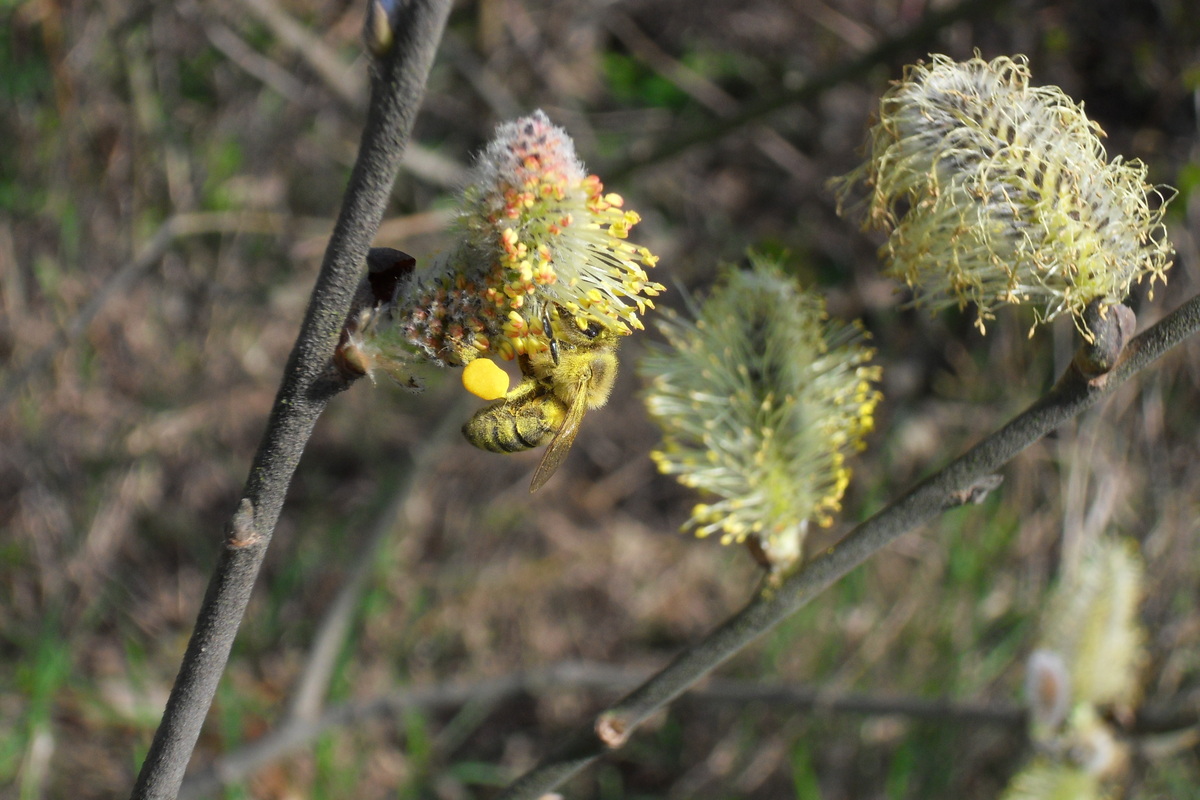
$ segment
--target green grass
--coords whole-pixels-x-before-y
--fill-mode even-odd
[[[37,768],[33,764],[48,755],[44,748],[52,747],[57,734],[55,710],[70,687],[70,674],[73,666],[70,645],[62,636],[56,613],[44,621],[40,630],[31,632],[32,641],[28,643],[29,661],[17,665],[14,682],[16,691],[25,701],[13,727],[11,745],[0,751],[0,763],[9,767],[0,771],[9,775],[20,774],[16,787],[18,800],[33,800],[43,795],[47,764],[41,762]]]

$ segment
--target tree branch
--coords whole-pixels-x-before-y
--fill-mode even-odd
[[[646,680],[647,670],[596,663],[568,661],[532,670],[469,682],[454,682],[423,687],[406,687],[372,698],[332,706],[311,719],[290,718],[279,727],[188,777],[179,796],[185,800],[207,796],[243,779],[259,769],[305,747],[334,728],[358,725],[370,719],[386,716],[397,717],[412,709],[434,711],[457,708],[474,703],[493,705],[521,694],[543,694],[554,691],[626,691]],[[773,706],[809,710],[829,714],[897,715],[909,718],[981,726],[999,726],[1024,731],[1027,712],[1015,705],[964,703],[947,698],[932,699],[850,693],[838,694],[815,688],[786,684],[714,679],[688,696],[706,703],[767,703]]]
[[[317,419],[330,399],[348,385],[330,374],[330,359],[363,272],[366,256],[383,214],[423,93],[424,86],[449,9],[450,0],[412,0],[394,4],[389,21],[395,39],[389,51],[374,63],[370,106],[355,167],[297,340],[287,364],[280,389],[237,510],[227,530],[225,544],[209,586],[164,715],[132,793],[132,798],[175,798],[214,694],[279,515],[287,487]]]
[[[637,726],[741,649],[800,608],[890,542],[957,504],[1022,450],[1116,390],[1119,386],[1200,328],[1200,296],[1192,298],[1147,331],[1132,339],[1112,371],[1089,380],[1073,363],[1055,386],[1026,410],[963,455],[854,529],[841,541],[776,587],[768,586],[741,611],[702,640],[683,652],[669,665],[597,718],[595,725],[578,732],[563,749],[511,785],[500,797],[506,800],[538,798],[550,792],[611,749],[622,745]]]

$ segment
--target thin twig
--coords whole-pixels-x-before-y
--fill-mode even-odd
[[[670,55],[642,30],[630,16],[617,9],[606,14],[601,20],[605,27],[633,56],[708,110],[721,117],[736,114],[738,104],[734,97],[705,77]]]
[[[629,16],[618,12],[607,14],[604,21],[607,28],[634,56],[718,117],[730,117],[737,113],[738,104],[733,96],[665,52],[652,38],[645,34]],[[756,147],[779,166],[793,176],[801,176],[807,160],[787,139],[768,124],[749,125],[750,137]]]
[[[1190,300],[1130,342],[1113,371],[1089,381],[1073,365],[1046,395],[968,452],[857,527],[842,540],[776,587],[768,587],[742,610],[702,640],[680,654],[671,664],[597,718],[596,724],[578,732],[563,749],[511,785],[500,797],[510,800],[542,797],[613,748],[623,744],[636,727],[734,654],[799,609],[897,537],[925,523],[956,503],[981,479],[994,474],[1018,453],[1105,397],[1161,355],[1200,329],[1200,295]]]
[[[286,53],[307,63],[314,75],[344,108],[356,113],[365,109],[367,98],[366,85],[359,72],[343,61],[336,50],[324,42],[272,0],[238,0],[242,5],[271,31],[277,42]],[[467,170],[461,163],[417,142],[409,142],[403,162],[404,171],[431,185],[444,189],[457,189],[464,183]],[[233,63],[285,96],[288,84],[277,83],[271,77],[287,70],[279,65],[270,66],[267,57],[254,58],[249,54],[238,55],[231,50],[227,53]],[[233,16],[232,11],[227,11],[225,16]],[[214,46],[222,45],[214,39]]]
[[[406,502],[417,470],[408,467],[399,474],[395,486],[389,488],[387,500],[372,521],[365,543],[357,552],[347,577],[316,629],[306,662],[297,681],[284,716],[285,722],[311,721],[319,715],[340,653],[350,632],[354,614],[383,544],[396,528],[398,518]]]
[[[511,119],[528,112],[523,103],[516,98],[504,81],[504,76],[499,75],[476,54],[473,43],[465,42],[461,36],[449,30],[444,40],[442,51],[461,76],[487,105],[492,114],[498,119]]]
[[[605,692],[627,691],[647,679],[647,670],[585,662],[566,662],[496,678],[395,690],[379,696],[332,706],[312,720],[293,718],[237,751],[221,757],[186,780],[180,792],[179,800],[191,800],[211,795],[224,787],[244,780],[267,765],[308,748],[317,739],[335,729],[358,726],[370,719],[399,716],[408,710],[448,711],[471,704],[493,706],[521,694],[544,694],[555,691],[582,690]],[[851,714],[900,717],[942,724],[1003,727],[1015,736],[1024,736],[1027,726],[1027,712],[1016,704],[966,702],[950,698],[928,698],[850,693],[840,694],[824,689],[780,683],[716,679],[688,692],[687,700],[706,704],[729,703],[742,706],[752,703],[828,715]],[[1197,707],[1186,701],[1173,701],[1161,707],[1140,710],[1127,732],[1138,737],[1181,735],[1196,728]]]
[[[334,49],[271,0],[240,0],[240,5],[268,28],[277,41],[283,45],[290,53],[303,60],[324,85],[347,107],[356,110],[364,107],[367,94],[366,87],[360,73],[349,66]]]
[[[395,471],[395,477],[382,489],[387,499],[374,516],[364,543],[358,547],[349,575],[317,627],[307,661],[293,690],[284,724],[315,720],[320,713],[338,656],[351,629],[351,622],[372,570],[384,545],[392,535],[419,479],[428,473],[428,468],[445,446],[451,434],[459,432],[461,419],[466,415],[451,407],[442,416],[442,423],[432,435],[423,438],[419,449],[411,462]]]
[[[291,102],[300,104],[305,102],[306,84],[289,71],[273,60],[264,56],[254,49],[235,31],[223,23],[212,20],[197,9],[191,8],[189,16],[201,24],[210,43],[230,61]]]
[[[314,720],[293,720],[236,752],[221,758],[188,779],[186,798],[203,797],[216,791],[222,786],[240,780],[262,766],[303,748],[332,728],[356,724],[372,718],[398,715],[409,709],[431,710],[458,707],[470,702],[494,702],[522,692],[539,691],[552,687],[624,689],[645,677],[645,672],[635,676],[624,670],[603,665],[585,665],[570,662],[541,669],[472,682],[459,682],[401,689],[363,701],[350,702],[329,708]]]
[[[334,728],[361,724],[368,719],[398,715],[413,708],[428,711],[457,708],[471,703],[492,705],[520,694],[540,694],[560,690],[627,691],[645,680],[647,670],[584,662],[565,662],[547,667],[484,680],[396,690],[374,698],[334,706],[310,721],[294,718],[236,752],[223,757],[188,779],[180,795],[180,799],[204,797],[247,777],[264,766],[304,748]],[[974,725],[996,725],[1023,732],[1026,719],[1024,710],[1014,705],[966,703],[946,698],[933,699],[831,693],[827,690],[778,683],[766,684],[756,681],[714,680],[690,694],[688,698],[707,703],[763,703],[830,714],[898,715],[911,718]]]
[[[748,104],[736,112],[710,121],[707,125],[677,126],[680,134],[660,142],[648,149],[601,167],[597,173],[605,176],[606,183],[616,184],[639,168],[669,159],[696,145],[716,141],[780,109],[813,100],[827,89],[864,74],[877,65],[894,60],[897,56],[923,46],[947,25],[985,13],[996,13],[1006,5],[995,0],[966,0],[952,7],[928,13],[910,31],[886,41],[854,60],[840,64],[812,78],[799,86]]]
[[[31,377],[41,373],[58,353],[82,334],[110,300],[125,293],[153,268],[175,240],[187,236],[234,231],[265,233],[275,233],[282,230],[288,218],[284,215],[265,212],[242,211],[178,213],[163,222],[135,258],[121,267],[90,297],[88,301],[57,334],[16,370],[0,391],[0,409],[7,405]]]
[[[392,48],[374,64],[371,98],[358,158],[296,343],[284,371],[283,380],[237,511],[226,532],[225,542],[162,720],[131,796],[169,800],[175,797],[217,687],[283,503],[285,493],[313,427],[328,401],[348,384],[330,376],[329,363],[361,277],[370,244],[382,218],[424,90],[424,86],[450,6],[449,0],[415,0],[394,6],[389,21],[395,36]]]

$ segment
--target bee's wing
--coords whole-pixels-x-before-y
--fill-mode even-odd
[[[568,409],[562,425],[548,446],[533,476],[530,487],[530,493],[535,492],[545,484],[561,465],[573,443],[587,408],[588,392],[586,391],[587,379],[581,385]]]

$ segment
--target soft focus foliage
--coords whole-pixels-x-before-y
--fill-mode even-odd
[[[1101,800],[1105,795],[1101,793],[1098,777],[1064,765],[1039,762],[1022,771],[1013,781],[1009,788],[1002,796],[1002,800]]]

